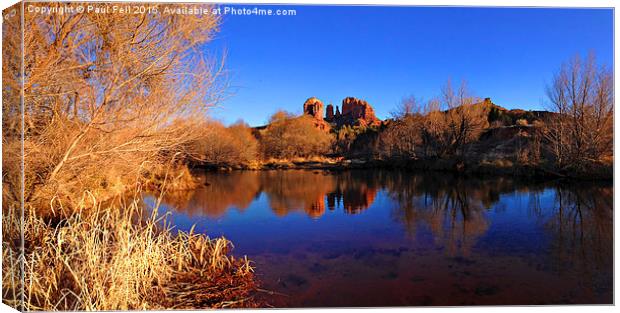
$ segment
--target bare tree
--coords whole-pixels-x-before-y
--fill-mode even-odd
[[[424,122],[423,117],[427,110],[427,106],[422,103],[424,102],[413,95],[403,99],[395,112],[392,112],[394,119],[388,124],[386,129],[379,135],[379,155],[386,157],[409,158],[415,158],[417,155],[416,150],[422,145],[421,132],[421,128]]]
[[[224,86],[221,64],[202,53],[202,45],[213,37],[219,23],[218,16],[166,15],[149,14],[133,15],[84,13],[80,14],[52,14],[46,15],[24,12],[24,123],[27,200],[66,199],[77,197],[84,191],[136,184],[149,166],[170,160],[176,149],[197,135],[187,130],[183,123],[174,122],[192,116],[200,116],[218,101]],[[20,32],[5,33],[5,38],[22,36]],[[18,125],[13,121],[7,121],[6,125]],[[21,73],[16,72],[10,75],[18,78]],[[4,50],[5,57],[11,51]]]
[[[603,66],[597,66],[594,56],[590,55],[587,59],[583,60],[578,56],[561,66],[560,70],[554,75],[551,84],[547,86],[547,94],[550,101],[550,111],[557,113],[547,120],[545,131],[545,136],[556,163],[560,167],[570,166],[581,167],[587,163],[600,160],[604,156],[612,154],[613,136],[613,73]]]
[[[471,95],[467,87],[467,84],[463,81],[457,90],[454,89],[450,80],[441,88],[441,98],[432,100],[426,105],[428,112],[425,123],[422,129],[424,142],[436,156],[447,157],[464,154],[468,145],[477,139],[484,128],[488,126],[487,116],[489,108],[476,104],[480,99]]]
[[[391,112],[392,117],[396,119],[402,118],[408,116],[418,115],[422,115],[426,114],[427,108],[424,104],[424,102],[422,99],[418,98],[414,95],[410,95],[410,96],[403,98],[397,107],[395,111]]]

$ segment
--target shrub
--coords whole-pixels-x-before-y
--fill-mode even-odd
[[[405,116],[400,119],[391,122],[379,136],[379,155],[385,157],[411,158],[416,157],[416,150],[421,143],[421,128],[422,118],[418,116]]]
[[[203,163],[215,165],[247,165],[252,162],[256,161],[258,153],[258,142],[252,133],[251,128],[242,122],[238,122],[228,127],[223,126],[220,122],[208,122],[198,127],[196,131],[200,133],[200,137],[190,143],[189,151],[191,159]]]
[[[527,120],[528,119],[519,119],[516,121],[516,125],[521,126],[525,126],[529,125],[529,124]]]
[[[317,128],[312,117],[308,116],[293,117],[289,114],[284,112],[278,112],[271,117],[271,122],[262,133],[260,139],[260,150],[264,158],[273,158],[282,159],[298,157],[307,157],[319,155],[329,152],[333,141],[333,136],[329,133]]]

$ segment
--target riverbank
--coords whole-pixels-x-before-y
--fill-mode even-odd
[[[64,311],[79,310],[195,309],[260,306],[253,298],[257,290],[257,284],[250,261],[246,257],[236,258],[231,255],[233,244],[224,237],[212,238],[192,231],[184,232],[173,229],[166,221],[167,214],[159,214],[156,208],[148,210],[141,201],[139,192],[131,197],[119,198],[101,203],[87,194],[79,207],[70,209],[52,203],[53,216],[43,216],[30,206],[26,207],[25,217],[22,226],[16,209],[4,210],[2,219],[3,239],[3,302],[14,307],[24,310]],[[20,281],[21,272],[18,257],[22,248],[19,241],[21,231],[25,231],[23,237],[24,282]]]
[[[238,165],[234,166],[205,164],[195,164],[194,168],[219,171],[248,170],[304,169],[309,170],[330,170],[335,171],[353,169],[392,169],[405,170],[450,172],[465,175],[503,175],[537,178],[566,178],[584,180],[613,180],[613,161],[611,160],[607,163],[600,162],[591,164],[586,168],[578,171],[571,169],[558,169],[546,164],[519,164],[507,159],[500,159],[492,161],[483,160],[479,161],[466,161],[454,159],[367,159],[357,158],[353,159],[318,157],[313,158],[301,158],[290,160],[279,160],[273,159],[248,165]]]

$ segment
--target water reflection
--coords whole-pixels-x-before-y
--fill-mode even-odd
[[[557,260],[556,265],[560,267],[577,265],[610,265],[603,263],[611,261],[611,243],[613,239],[613,187],[606,183],[546,183],[518,180],[507,178],[467,179],[444,175],[409,175],[395,173],[385,186],[391,198],[395,200],[394,218],[406,226],[408,233],[413,234],[419,226],[429,226],[437,242],[448,245],[450,253],[467,255],[477,238],[485,234],[489,227],[489,219],[485,214],[492,209],[498,211],[505,210],[506,203],[501,203],[501,195],[524,194],[528,196],[528,207],[535,218],[533,222],[542,224],[550,236],[552,250]],[[553,199],[541,199],[546,192],[553,195]]]
[[[295,286],[295,296],[282,301],[281,306],[316,305],[356,305],[475,304],[610,303],[613,291],[613,187],[611,183],[532,182],[508,177],[465,178],[443,173],[423,174],[370,170],[346,171],[341,172],[288,170],[284,171],[256,171],[221,173],[204,173],[200,178],[202,186],[195,190],[167,194],[162,201],[176,210],[175,214],[190,217],[177,219],[179,228],[189,228],[194,223],[200,224],[197,230],[227,236],[234,242],[239,253],[248,254],[255,260],[267,287],[287,293]],[[513,293],[513,287],[529,292]]]
[[[162,200],[165,204],[189,215],[189,216],[202,215],[212,218],[217,218],[222,216],[231,208],[235,208],[242,211],[248,207],[260,193],[261,187],[258,172],[232,172],[227,174],[205,175],[197,175],[197,178],[200,182],[200,188],[189,190],[176,190],[165,194]]]
[[[551,253],[554,260],[553,269],[562,275],[569,273],[574,273],[586,284],[593,286],[608,286],[603,288],[610,288],[613,276],[608,274],[608,270],[613,267],[613,188],[590,184],[581,184],[577,186],[562,184],[555,189],[555,198],[549,210],[541,209],[539,216],[545,216],[545,212],[551,216],[540,219],[551,238]]]
[[[293,212],[303,212],[313,218],[318,218],[325,214],[326,206],[330,211],[340,207],[348,214],[356,214],[368,208],[374,201],[379,187],[373,177],[365,177],[362,173],[348,172],[335,175],[321,171],[253,171],[225,173],[207,173],[196,176],[201,183],[199,188],[191,190],[184,190],[169,192],[164,195],[163,202],[179,211],[192,216],[199,214],[212,218],[222,217],[231,208],[245,210],[262,192],[268,196],[270,207],[274,214],[281,217]]]
[[[232,208],[243,211],[263,193],[267,196],[270,209],[276,216],[283,217],[293,212],[302,212],[312,218],[320,218],[328,211],[341,210],[346,214],[357,214],[372,206],[380,190],[385,190],[388,197],[392,200],[391,214],[394,220],[402,225],[409,236],[414,237],[420,227],[426,227],[431,231],[436,244],[446,245],[449,254],[467,256],[479,237],[485,234],[489,228],[489,221],[486,213],[492,209],[499,211],[505,209],[506,204],[500,201],[502,195],[523,194],[528,196],[528,210],[553,238],[554,253],[562,260],[561,264],[580,262],[595,263],[610,259],[602,252],[613,238],[613,187],[604,183],[592,183],[575,185],[547,182],[534,182],[502,177],[476,179],[459,177],[448,174],[431,175],[378,171],[349,171],[339,172],[295,170],[275,171],[242,171],[227,173],[205,173],[197,176],[202,187],[192,190],[171,192],[164,196],[163,202],[179,211],[191,216],[202,215],[212,218],[219,218]],[[550,201],[541,199],[547,189],[552,191],[554,199]]]
[[[407,232],[411,235],[415,234],[418,227],[426,226],[430,229],[437,244],[445,245],[449,254],[469,256],[469,251],[479,237],[487,231],[489,225],[484,212],[499,200],[499,192],[495,187],[502,184],[487,184],[481,185],[453,177],[439,175],[435,176],[412,176],[400,174],[395,174],[395,178],[388,181],[387,189],[391,198],[395,200],[394,218],[406,226]]]

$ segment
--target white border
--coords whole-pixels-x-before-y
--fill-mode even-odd
[[[293,4],[354,5],[396,5],[443,6],[457,6],[520,7],[594,7],[615,8],[617,2],[610,0],[565,0],[561,1],[555,0],[452,0],[413,0],[409,1],[403,0],[260,0],[240,0],[198,1],[167,0],[163,2],[248,3]],[[390,312],[410,312],[414,310],[418,312],[471,312],[482,311],[491,313],[496,312],[508,313],[521,312],[554,312],[559,309],[564,313],[582,312],[587,310],[589,312],[616,312],[615,306],[602,306],[564,305],[562,306],[480,306],[458,307],[407,307],[389,308]],[[319,312],[323,313],[346,312],[380,312],[388,308],[357,308],[331,309],[303,309],[285,310],[291,312]],[[618,26],[615,22],[615,12],[614,13],[614,75],[619,68],[616,62],[617,56],[615,45],[618,37]],[[18,2],[16,1],[0,0],[0,8],[4,9]],[[0,304],[0,313],[17,311],[3,304]],[[614,303],[618,303],[618,293],[614,278]],[[614,154],[618,155],[619,140],[616,135],[615,139]],[[618,232],[614,213],[614,239],[618,238]],[[257,312],[262,310],[226,310],[230,312]],[[617,110],[615,116],[615,130],[620,125]],[[197,312],[195,311],[150,311],[163,313],[170,312]],[[618,199],[619,190],[614,187],[614,199]],[[620,170],[614,166],[614,177],[618,177]],[[614,254],[614,273],[618,261]],[[158,2],[156,1],[134,0],[131,2]],[[618,90],[619,82],[615,80],[614,90]],[[614,240],[614,251],[617,251],[618,241]],[[94,1],[90,2],[118,2],[116,1]]]

